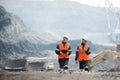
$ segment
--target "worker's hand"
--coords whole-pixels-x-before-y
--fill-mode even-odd
[[[67,53],[69,55],[71,55],[72,51],[70,50],[68,50]]]
[[[60,53],[61,54],[63,54],[61,50]]]
[[[76,64],[78,64],[78,62],[79,61],[75,60]]]
[[[58,56],[60,54],[60,50],[56,49],[55,52]]]
[[[65,53],[69,55],[72,53],[70,52]]]
[[[88,55],[92,53],[88,51],[84,52]]]

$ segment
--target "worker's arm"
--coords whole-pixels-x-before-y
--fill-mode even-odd
[[[78,51],[79,47],[77,47],[76,56],[75,54],[75,59],[77,62],[78,56]]]
[[[79,52],[77,50],[76,52],[75,59],[76,65],[78,62],[78,56]]]
[[[88,49],[84,52],[89,55],[90,53],[91,55],[90,48],[89,46]]]
[[[72,52],[70,44],[69,43],[69,48],[67,52],[69,56],[70,55],[71,55]]]
[[[55,51],[56,54],[60,54],[59,45],[60,44],[58,44]]]
[[[76,51],[75,60],[79,59],[78,58],[78,51]]]

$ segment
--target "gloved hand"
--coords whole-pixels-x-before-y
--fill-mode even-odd
[[[84,52],[89,55],[90,54],[92,53],[88,51]]]
[[[71,55],[72,51],[70,50],[68,50],[67,53],[69,55]]]
[[[61,52],[60,50],[60,54],[63,54],[62,50]]]
[[[55,53],[58,55],[63,53],[59,50],[55,50]]]
[[[59,54],[59,51],[57,50],[54,51],[56,52],[54,53]]]

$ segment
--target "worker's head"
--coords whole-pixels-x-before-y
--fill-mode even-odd
[[[63,38],[63,42],[68,42],[69,37],[67,36],[69,35],[64,35]]]
[[[82,38],[82,43],[84,43],[85,44],[88,40],[89,39],[85,36],[83,37]]]

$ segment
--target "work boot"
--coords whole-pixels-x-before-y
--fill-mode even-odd
[[[89,72],[89,67],[87,65],[84,69],[84,70]]]
[[[68,66],[66,65],[65,64],[64,69],[68,69]]]
[[[64,73],[67,73],[68,71],[68,66],[66,64],[64,67]]]
[[[67,73],[68,71],[68,69],[64,69],[64,73]]]

